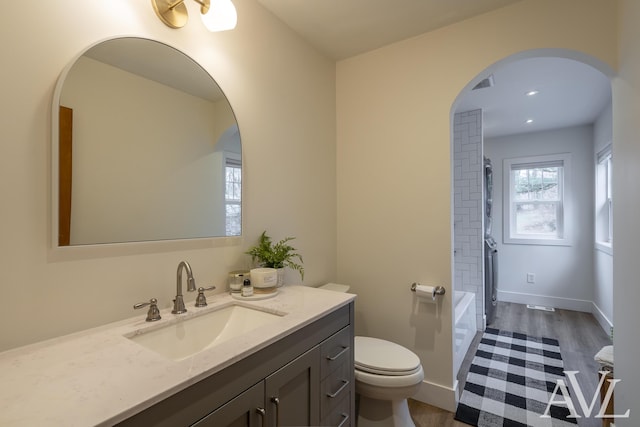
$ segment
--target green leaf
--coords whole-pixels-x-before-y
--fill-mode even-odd
[[[299,272],[303,281],[304,275],[303,260],[300,254],[297,253],[295,248],[287,243],[295,239],[294,237],[287,237],[279,241],[274,244],[267,234],[265,229],[259,239],[258,245],[252,247],[245,253],[251,256],[254,264],[257,260],[262,267],[281,268],[287,267]]]

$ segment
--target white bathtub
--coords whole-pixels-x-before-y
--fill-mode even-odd
[[[454,317],[455,321],[454,326],[454,371],[456,376],[472,341],[477,331],[476,318],[475,293],[454,291]]]

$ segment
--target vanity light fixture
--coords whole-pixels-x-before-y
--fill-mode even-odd
[[[229,30],[234,29],[237,23],[237,12],[231,0],[193,0],[201,6],[200,10],[203,23],[208,30],[214,32]],[[172,28],[182,28],[188,22],[188,14],[185,0],[151,0],[152,4],[157,15],[164,24]]]

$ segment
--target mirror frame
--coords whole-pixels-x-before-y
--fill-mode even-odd
[[[212,77],[210,72],[196,60],[182,50],[165,42],[144,36],[130,35],[107,37],[89,45],[73,56],[61,72],[56,82],[52,98],[51,121],[50,198],[49,203],[51,228],[49,235],[51,240],[49,248],[54,250],[48,254],[52,261],[62,261],[70,259],[59,251],[85,254],[80,258],[91,258],[95,256],[108,256],[156,252],[160,248],[166,248],[170,250],[181,249],[186,250],[216,247],[233,246],[242,241],[244,226],[244,200],[245,190],[243,185],[241,189],[241,228],[240,235],[228,236],[212,236],[177,238],[173,239],[137,240],[118,242],[92,243],[63,246],[59,244],[60,196],[59,181],[60,170],[59,163],[60,151],[59,147],[60,119],[60,100],[65,81],[70,71],[77,61],[91,49],[99,44],[112,40],[131,38],[150,41],[163,45],[180,53],[188,58],[212,79],[228,102],[240,134],[237,116],[228,98],[216,80]],[[244,150],[240,149],[241,162],[244,166]],[[242,167],[242,179],[244,184],[245,172]],[[114,248],[118,249],[115,253]]]

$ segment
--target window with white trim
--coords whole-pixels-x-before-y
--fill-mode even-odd
[[[613,237],[613,211],[612,178],[612,152],[611,144],[597,154],[596,171],[596,246],[606,251],[611,248]]]
[[[241,234],[241,209],[242,187],[242,177],[241,160],[239,155],[231,155],[226,152],[225,159],[225,207],[226,229],[226,236],[237,236]]]
[[[565,195],[569,194],[570,174],[570,154],[557,154],[504,160],[504,170],[505,174],[504,185],[505,207],[504,218],[504,243],[525,244],[560,245],[566,245],[570,244],[568,237],[567,217],[568,205]]]

